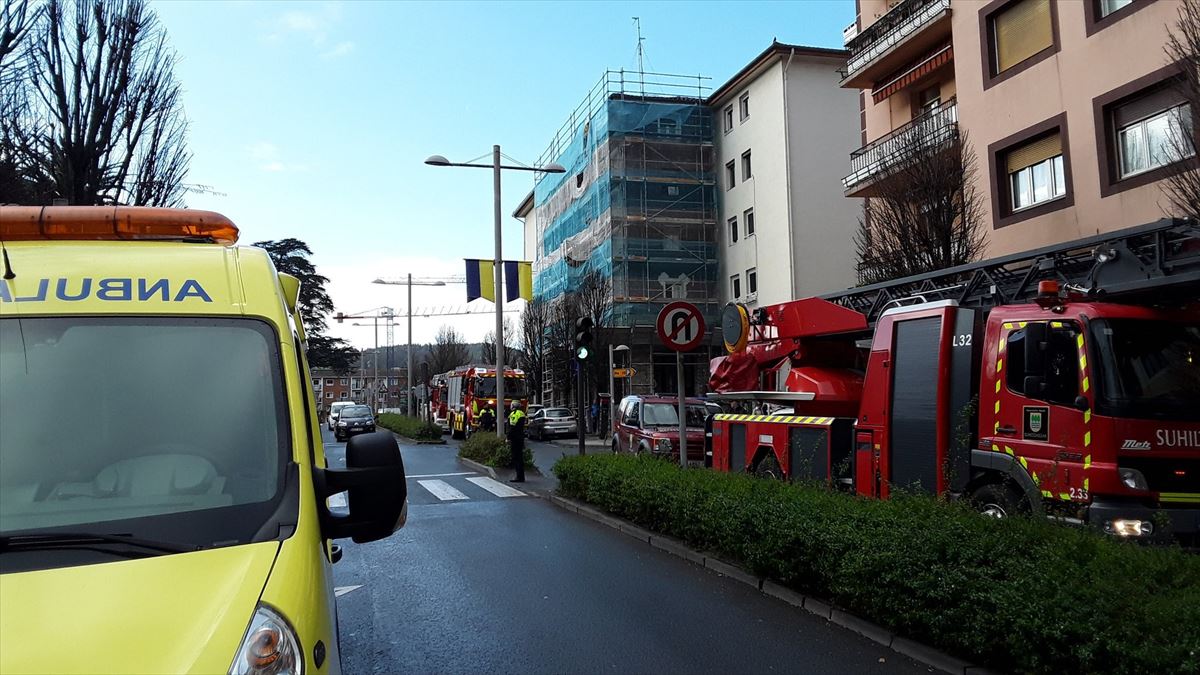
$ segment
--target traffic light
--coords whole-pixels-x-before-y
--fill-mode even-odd
[[[594,323],[591,318],[585,316],[577,319],[575,326],[575,352],[576,358],[580,361],[587,360],[590,356],[593,339],[592,330]]]

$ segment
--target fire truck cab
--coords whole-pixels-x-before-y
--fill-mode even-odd
[[[498,406],[496,368],[471,364],[460,368],[446,374],[447,388],[447,411],[446,415],[452,438],[462,439],[479,430],[481,423],[481,412],[489,409],[496,413],[496,424],[502,424],[508,409],[514,401],[524,408],[527,403],[525,373],[519,369],[505,368],[503,399]]]

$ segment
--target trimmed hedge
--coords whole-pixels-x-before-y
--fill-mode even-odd
[[[823,489],[709,471],[689,470],[649,457],[593,455],[563,457],[554,467],[561,495],[586,501],[648,529],[667,534],[745,566],[755,574],[835,603],[901,634],[986,666],[1015,672],[1200,673],[1200,558],[1174,548],[1152,548],[1115,540],[1093,532],[1029,518],[987,519],[957,503],[945,503],[928,497],[904,496],[885,501],[864,499]]]
[[[420,418],[401,415],[393,413],[381,413],[377,422],[378,426],[392,431],[403,436],[416,440],[439,440],[443,433],[440,427]]]
[[[511,467],[511,451],[507,442],[499,438],[493,432],[476,432],[460,445],[457,456],[479,462],[492,467],[501,468]],[[526,468],[535,468],[530,448],[526,447],[524,451],[524,460]]]

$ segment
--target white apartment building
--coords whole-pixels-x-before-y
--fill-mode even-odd
[[[721,302],[739,301],[753,308],[854,286],[856,277],[853,239],[861,211],[861,201],[844,197],[841,179],[850,172],[849,153],[862,144],[858,94],[840,87],[847,51],[774,43],[710,96],[717,158],[722,287]]]

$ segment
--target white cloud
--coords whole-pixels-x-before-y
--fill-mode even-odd
[[[309,168],[309,164],[284,162],[281,158],[279,148],[270,142],[260,141],[249,147],[247,151],[250,157],[257,162],[260,170],[273,173],[289,171],[304,171]]]
[[[351,41],[345,41],[340,43],[331,49],[326,51],[321,54],[321,57],[325,59],[331,59],[340,57],[348,54],[354,50],[355,43]]]

